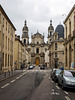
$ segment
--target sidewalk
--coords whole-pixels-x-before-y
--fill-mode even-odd
[[[16,70],[14,71],[12,73],[12,70],[9,74],[9,72],[3,73],[0,75],[0,82],[8,78],[18,74],[24,71],[20,70]]]

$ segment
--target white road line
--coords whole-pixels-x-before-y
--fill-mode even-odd
[[[22,77],[22,75],[19,76]]]
[[[49,81],[51,79],[49,76]]]
[[[0,88],[4,88],[8,86],[9,85],[11,84],[9,83],[6,84]]]
[[[19,77],[15,78],[17,79],[21,78]]]
[[[66,100],[72,100],[67,96],[65,96]]]
[[[54,92],[54,89],[52,89],[52,92]]]
[[[64,91],[66,95],[67,93],[68,95],[68,92]]]
[[[56,84],[56,88],[59,89],[61,89],[57,86]]]
[[[17,80],[15,79],[10,82],[12,83],[16,81]]]
[[[53,81],[50,82],[55,83]]]

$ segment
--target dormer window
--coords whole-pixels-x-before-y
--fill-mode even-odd
[[[57,40],[57,35],[55,35],[55,40]]]

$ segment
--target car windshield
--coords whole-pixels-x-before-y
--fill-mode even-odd
[[[70,72],[66,71],[65,73],[64,71],[64,75],[68,77],[75,77],[75,72]]]
[[[56,70],[56,74],[59,74],[61,71],[62,70]]]

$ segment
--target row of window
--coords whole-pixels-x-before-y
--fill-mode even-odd
[[[69,22],[69,34],[71,34],[71,25],[72,27],[71,23],[72,24],[70,20]],[[67,37],[67,25],[65,29],[66,29],[66,39]],[[74,16],[74,28],[75,26],[75,14]]]
[[[13,57],[14,56],[10,55],[5,54],[5,66],[13,66]],[[4,52],[3,54],[2,57],[3,55],[2,66],[4,66]],[[8,62],[6,61],[8,60]],[[8,59],[7,58],[8,56]]]
[[[3,28],[5,25],[6,32],[8,29],[8,33],[12,33],[11,34],[13,38],[13,30],[9,23],[6,22],[8,21],[5,21],[4,17],[3,20]],[[0,15],[0,25],[1,23],[1,13]]]

